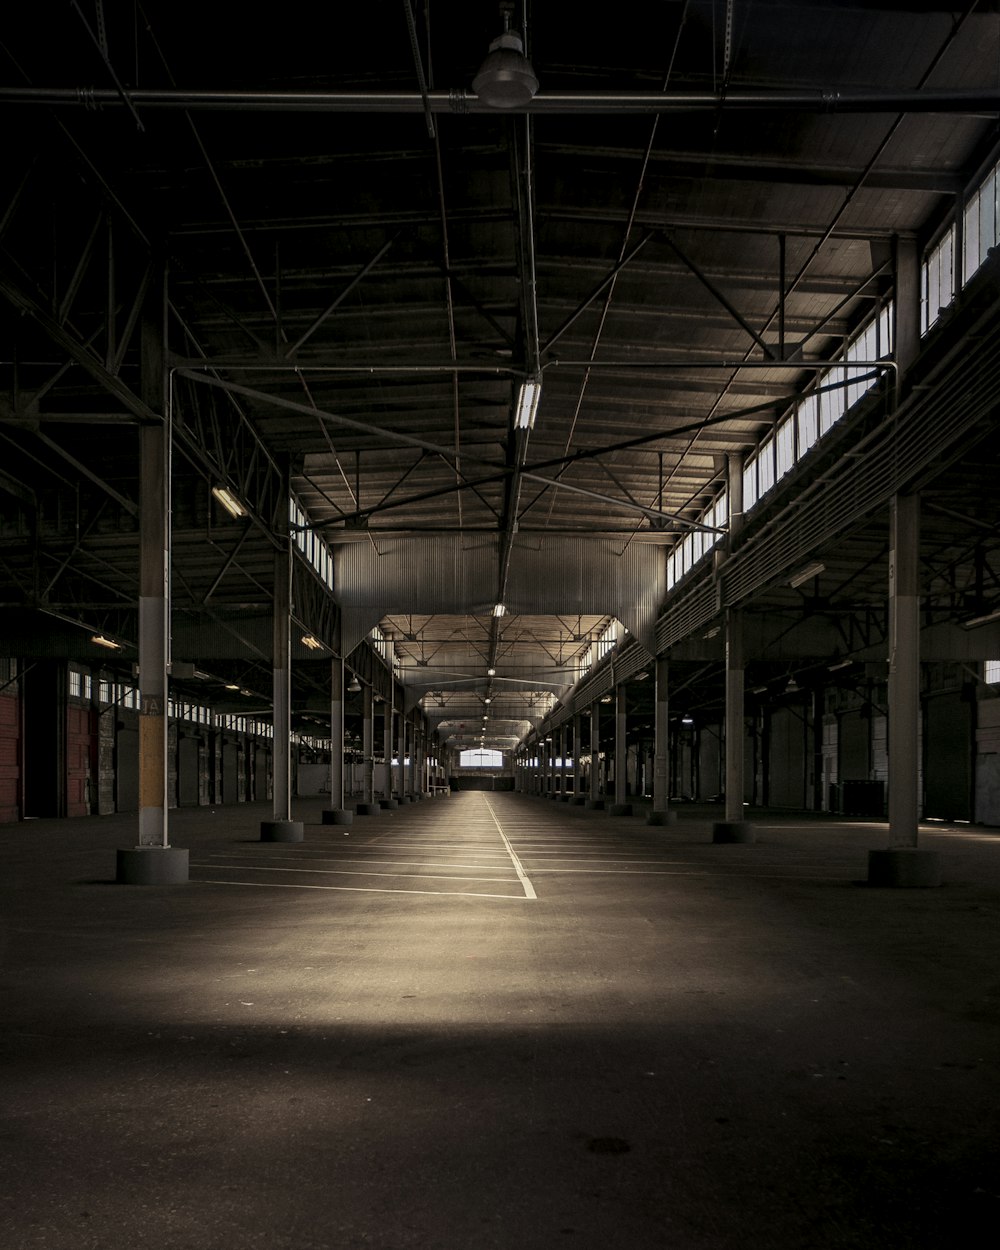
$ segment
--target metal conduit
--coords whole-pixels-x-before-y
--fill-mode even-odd
[[[425,97],[419,91],[297,92],[183,90],[138,88],[129,90],[128,100],[133,108],[239,111],[374,113],[470,113],[506,116],[518,113],[563,115],[572,114],[657,114],[682,112],[749,111],[789,111],[818,113],[885,112],[932,112],[995,115],[1000,111],[1000,89],[887,92],[846,92],[822,89],[808,92],[730,91],[723,93],[601,92],[552,92],[539,95],[522,107],[498,110],[481,103],[476,95],[463,89],[429,91]],[[127,105],[113,88],[86,87],[0,87],[0,102],[46,107],[75,106],[94,110]]]

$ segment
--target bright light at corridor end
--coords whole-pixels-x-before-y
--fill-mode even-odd
[[[533,427],[541,392],[541,379],[536,377],[522,381],[518,394],[515,418],[515,428],[529,430]]]

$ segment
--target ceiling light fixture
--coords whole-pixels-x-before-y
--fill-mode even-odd
[[[993,622],[1000,619],[1000,607],[985,614],[980,615],[962,622],[962,626],[967,629]]]
[[[505,615],[506,609],[502,603],[498,603],[493,606],[492,613],[493,617],[500,618]]]
[[[487,669],[487,675],[491,677],[496,675],[496,669],[492,667]]]
[[[355,674],[347,688],[348,692],[356,693],[361,691],[361,684],[356,674]]]
[[[533,428],[541,393],[541,379],[537,376],[522,382],[518,393],[515,414],[515,428],[529,430]]]
[[[110,650],[122,650],[121,644],[113,640],[106,637],[102,634],[96,634],[90,637],[91,643]]]
[[[814,561],[801,569],[789,578],[788,585],[792,588],[797,588],[813,578],[818,576],[825,571],[826,565],[819,561]]]
[[[507,109],[527,105],[536,93],[540,84],[524,52],[524,45],[521,35],[509,29],[512,5],[504,5],[503,10],[504,32],[491,42],[488,54],[471,84],[480,102],[492,108]]]
[[[238,519],[247,515],[247,511],[240,501],[228,488],[221,486],[214,486],[212,490],[212,494],[231,516]]]
[[[311,634],[306,634],[301,637],[301,643],[311,650],[318,650],[323,649],[323,644]]]

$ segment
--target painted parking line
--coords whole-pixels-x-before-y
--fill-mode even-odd
[[[497,830],[509,854],[517,874],[522,884],[526,898],[534,900],[537,896],[533,886],[526,874],[497,817],[493,807],[488,798],[485,799],[486,805],[496,825]]]
[[[501,899],[516,901],[525,901],[525,894],[505,894],[474,891],[459,891],[400,889],[373,887],[360,887],[298,883],[258,882],[242,882],[204,878],[199,878],[193,883],[229,886],[240,888],[285,889],[302,890],[320,890],[341,892],[379,893],[384,894]]]
[[[454,875],[426,873],[369,872],[346,869],[288,868],[265,865],[231,864],[228,870],[236,872],[260,872],[320,875],[347,875],[377,877],[382,879],[389,878],[409,878],[472,881],[506,882],[506,877],[472,877],[465,875]],[[209,868],[213,865],[195,863],[190,866]]]

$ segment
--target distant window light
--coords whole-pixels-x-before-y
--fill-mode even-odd
[[[459,758],[459,768],[490,768],[497,769],[503,767],[503,753],[498,750],[489,749],[463,750]]]
[[[987,660],[984,663],[983,680],[988,684],[1000,684],[1000,660]]]

